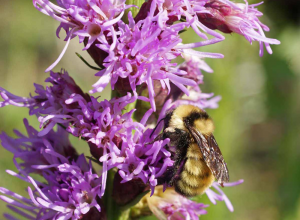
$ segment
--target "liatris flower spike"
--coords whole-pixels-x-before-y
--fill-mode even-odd
[[[265,45],[268,52],[273,53],[269,44],[280,44],[277,40],[266,37],[264,33],[268,28],[257,19],[263,14],[256,8],[260,4],[234,3],[228,0],[205,0],[193,1],[179,0],[119,1],[101,0],[57,0],[57,4],[47,0],[33,0],[33,4],[38,10],[60,22],[56,32],[58,37],[61,29],[65,30],[67,43],[60,56],[45,72],[50,72],[46,80],[47,86],[34,84],[36,94],[25,97],[15,95],[4,88],[0,88],[0,108],[9,105],[29,108],[29,115],[35,115],[40,125],[39,129],[35,129],[24,119],[27,135],[15,130],[16,137],[11,137],[4,132],[0,134],[1,145],[13,155],[13,160],[17,171],[7,170],[7,173],[28,184],[27,197],[0,187],[0,197],[17,216],[6,213],[4,217],[9,220],[18,219],[59,220],[116,219],[130,219],[153,214],[159,219],[198,219],[200,215],[208,214],[206,210],[207,205],[200,202],[201,198],[188,198],[174,186],[172,182],[165,179],[177,179],[184,164],[177,164],[178,153],[173,139],[161,130],[170,120],[164,120],[174,108],[184,105],[191,105],[204,110],[217,108],[221,97],[211,93],[203,93],[199,86],[204,83],[204,72],[214,72],[203,60],[209,58],[223,58],[222,54],[199,51],[195,48],[217,43],[226,39],[216,29],[224,33],[236,33],[244,36],[250,42],[259,41],[261,56]],[[93,67],[81,58],[88,66],[93,68],[98,78],[87,94],[73,79],[68,72],[63,69],[59,72],[52,71],[64,54],[71,40],[77,36],[98,67]],[[211,202],[224,201],[230,212],[234,207],[216,181],[205,192]],[[196,42],[185,43],[180,34],[188,29],[192,29],[199,37]],[[112,89],[112,99],[100,101],[99,97],[109,83]],[[88,147],[91,155],[78,155],[73,145],[77,145],[76,149]],[[224,187],[240,185],[243,180],[231,183],[223,183]],[[77,137],[73,144],[69,141],[69,136]],[[229,170],[234,173],[234,168],[228,163]],[[176,168],[178,173],[172,173]]]

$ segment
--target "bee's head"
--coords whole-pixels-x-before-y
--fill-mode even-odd
[[[207,113],[203,110],[197,107],[190,105],[184,105],[180,106],[174,110],[171,118],[171,122],[175,122],[173,124],[178,126],[176,127],[184,130],[186,126],[184,125],[185,123],[195,128],[199,131],[204,134],[208,134],[213,132],[214,128],[214,125],[212,120]]]

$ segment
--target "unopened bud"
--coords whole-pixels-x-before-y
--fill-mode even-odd
[[[230,14],[232,10],[231,7],[223,3],[216,1],[210,1],[205,4],[205,9],[211,13],[201,13],[197,14],[198,16],[199,21],[209,28],[214,30],[217,29],[224,33],[231,33],[232,31],[226,22],[225,16],[231,15]]]
[[[103,61],[108,55],[108,53],[102,50],[95,45],[100,43],[97,39],[87,50],[87,51],[91,57],[92,57],[94,61],[99,67],[103,67]],[[84,38],[86,39],[84,41],[85,47],[88,42],[88,38]]]
[[[120,182],[123,180],[120,175],[116,173],[114,178],[113,187],[113,192],[112,196],[115,201],[118,205],[123,206],[129,203],[134,200],[137,196],[146,191],[149,190],[149,186],[143,183],[144,182],[140,179],[134,179],[128,182],[122,183]]]
[[[99,212],[94,206],[93,208],[89,210],[89,212],[82,216],[81,220],[107,220],[107,218],[105,210],[102,204],[101,205],[101,212]],[[98,204],[100,204],[99,202]]]

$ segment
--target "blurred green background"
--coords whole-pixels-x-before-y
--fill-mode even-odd
[[[300,34],[299,17],[300,6],[298,0],[270,0],[258,8],[266,14],[261,20],[271,28],[271,32],[266,36],[281,40],[281,45],[272,47],[274,55],[265,54],[263,58],[258,56],[258,43],[256,42],[251,46],[244,38],[235,34],[226,35],[226,40],[218,44],[205,47],[205,51],[224,53],[225,58],[218,60],[206,60],[214,70],[213,74],[205,73],[205,84],[201,87],[204,92],[212,92],[222,96],[219,109],[207,111],[214,119],[216,126],[215,135],[228,164],[232,182],[242,178],[246,181],[241,186],[223,189],[234,204],[235,210],[232,214],[227,210],[223,202],[215,206],[211,204],[208,209],[208,215],[202,216],[202,220],[219,219],[248,220],[291,220],[300,219],[300,76]],[[1,1],[0,16],[0,68],[0,86],[11,91],[20,96],[26,96],[34,91],[33,82],[46,85],[43,81],[49,75],[43,72],[57,57],[65,45],[63,32],[61,40],[56,38],[55,33],[58,22],[38,12],[32,5],[31,1],[16,0],[12,1]],[[80,51],[82,47],[75,38],[71,43],[63,59],[54,70],[59,71],[60,67],[64,67],[81,87],[86,91],[90,90],[91,83],[95,82],[94,71],[88,68],[76,57],[75,52],[79,52],[92,63],[87,53]],[[16,129],[25,132],[22,122],[29,110],[10,106],[0,110],[0,129],[12,135],[12,130]],[[26,184],[5,173],[6,169],[16,170],[12,163],[12,155],[1,148],[0,159],[0,185],[24,195]],[[78,143],[76,139],[72,139],[80,152],[87,151],[87,146],[82,142]],[[190,32],[182,34],[186,42],[195,41],[196,36]],[[30,123],[38,128],[36,117],[29,117]],[[0,213],[5,212],[5,203],[0,201]],[[102,94],[102,98],[109,98],[109,88]],[[204,195],[199,201],[210,204]],[[258,3],[253,0],[249,3]]]

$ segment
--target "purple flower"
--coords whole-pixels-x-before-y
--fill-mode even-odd
[[[213,204],[216,204],[216,201],[224,201],[228,209],[232,212],[234,211],[233,206],[228,198],[225,194],[220,188],[219,186],[221,186],[216,182],[215,181],[212,185],[212,187],[207,190],[206,193],[206,194],[210,200]],[[224,187],[230,187],[242,184],[245,181],[243,180],[242,179],[235,182],[228,183],[224,183]],[[211,189],[213,188],[219,193],[217,193]]]
[[[133,207],[133,212],[136,216],[132,217],[136,217],[148,207],[151,211],[158,219],[163,220],[183,220],[185,219],[198,220],[200,215],[208,214],[205,208],[209,206],[204,204],[193,201],[179,194],[171,187],[164,190],[162,185],[155,188],[154,194],[150,197],[150,193],[144,196],[138,204]],[[218,183],[214,182],[211,188],[210,188],[205,192],[213,204],[216,204],[216,201],[224,201],[228,208],[232,213],[233,207],[230,201],[224,193],[219,187]],[[225,187],[234,186],[241,184],[244,180],[240,180],[232,183],[225,183],[224,185]],[[216,189],[218,193],[212,190],[212,188]],[[138,210],[142,211],[134,212]]]
[[[60,60],[64,54],[69,44],[70,40],[76,36],[78,36],[80,42],[83,42],[87,38],[88,40],[84,50],[88,48],[96,41],[110,46],[110,50],[113,50],[116,44],[116,33],[113,27],[122,17],[126,9],[130,7],[125,4],[125,0],[119,0],[115,1],[107,0],[57,0],[58,6],[47,0],[33,0],[33,4],[36,9],[60,22],[60,25],[57,29],[56,35],[59,39],[59,33],[61,29],[65,30],[67,35],[65,39],[67,42],[65,47],[56,61],[51,66],[47,68],[46,72],[50,71]],[[107,37],[111,38],[111,42],[108,42]]]
[[[114,166],[119,169],[119,173],[123,180],[121,183],[129,181],[133,179],[140,178],[146,185],[148,182],[153,193],[159,177],[162,176],[168,167],[173,165],[174,162],[171,159],[171,153],[166,150],[166,146],[169,142],[169,138],[162,141],[157,141],[151,144],[147,144],[153,140],[149,138],[152,128],[139,135],[135,135],[134,137],[129,139],[131,141],[123,142],[120,154],[115,155],[120,158],[124,158],[123,163],[114,163],[114,158],[110,157],[107,159],[110,166]],[[101,161],[107,158],[105,155],[99,160]]]
[[[103,64],[106,67],[95,75],[102,77],[93,85],[94,89],[89,92],[101,92],[110,83],[113,90],[120,77],[128,79],[132,91],[139,91],[141,85],[146,84],[152,109],[156,112],[155,100],[154,81],[159,81],[162,88],[167,90],[170,94],[171,87],[171,83],[188,95],[189,93],[185,86],[196,86],[196,82],[183,76],[187,74],[185,71],[176,68],[176,63],[170,62],[177,57],[181,56],[185,53],[201,57],[220,58],[224,56],[217,54],[200,52],[189,49],[181,49],[179,31],[190,25],[188,22],[171,25],[167,25],[168,18],[165,12],[159,12],[155,16],[156,2],[152,1],[150,10],[147,17],[143,20],[139,20],[136,24],[130,12],[128,15],[129,23],[128,25],[121,21],[118,22],[118,42],[114,51],[110,52],[108,46],[103,44],[97,46],[101,49],[109,53]]]
[[[23,97],[19,97],[10,93],[4,89],[0,87],[0,94],[4,101],[0,102],[0,108],[8,105],[12,105],[20,107],[25,107],[29,108],[29,114],[39,116],[43,114],[48,114],[46,115],[55,114],[62,114],[65,112],[71,111],[74,106],[65,104],[65,100],[69,98],[73,94],[78,94],[85,98],[86,100],[90,100],[89,96],[83,93],[79,86],[75,82],[69,75],[66,71],[62,70],[63,71],[57,73],[53,72],[50,73],[50,77],[44,81],[52,84],[52,86],[44,88],[43,85],[35,84],[35,91],[37,95],[27,98]]]
[[[4,194],[0,196],[0,199],[14,206],[10,206],[11,209],[20,214],[27,219],[81,219],[83,215],[89,212],[91,208],[95,207],[100,213],[101,209],[98,202],[101,183],[99,176],[92,171],[91,165],[86,162],[84,155],[80,155],[77,159],[72,161],[56,151],[47,139],[32,136],[28,138],[34,146],[38,141],[44,147],[40,146],[40,155],[35,155],[41,159],[32,158],[35,162],[31,167],[31,173],[35,169],[37,173],[41,173],[47,183],[43,183],[38,181],[29,176],[25,169],[23,170],[14,158],[15,164],[20,173],[18,174],[12,171],[6,171],[10,174],[33,185],[33,189],[28,186],[28,192],[30,199],[23,197],[4,188],[0,188],[0,192]],[[27,214],[20,209],[25,209],[30,214]],[[7,219],[15,219],[8,216]],[[38,164],[39,160],[43,163]],[[42,162],[47,160],[47,163]],[[21,141],[17,139],[16,142]]]
[[[240,3],[233,3],[228,0],[209,0],[204,6],[206,10],[201,12],[197,12],[199,18],[201,22],[210,28],[214,29],[218,29],[223,32],[228,33],[234,32],[244,36],[252,45],[252,41],[258,41],[260,45],[260,56],[264,55],[263,54],[263,46],[264,44],[268,52],[268,53],[272,54],[272,50],[269,44],[280,44],[279,40],[267,38],[264,33],[264,31],[269,31],[269,28],[261,22],[259,21],[258,17],[261,17],[263,14],[254,7],[261,5],[264,2],[260,3],[251,5],[248,4],[247,0],[245,0],[246,4]]]
[[[119,173],[124,182],[139,178],[143,180],[145,184],[149,182],[153,190],[157,183],[157,178],[163,174],[167,167],[172,165],[173,161],[170,158],[170,153],[164,148],[169,140],[159,141],[152,144],[148,144],[153,140],[149,138],[151,130],[146,130],[145,124],[148,118],[153,113],[152,109],[148,110],[145,114],[141,122],[134,122],[132,118],[135,109],[127,110],[128,112],[123,114],[122,111],[139,98],[135,92],[133,97],[130,93],[126,96],[119,98],[114,98],[109,101],[106,100],[99,102],[93,97],[85,98],[82,95],[68,92],[65,95],[65,90],[57,90],[52,88],[64,88],[65,81],[57,81],[56,85],[49,88],[48,98],[56,97],[51,102],[45,98],[41,103],[34,96],[30,100],[31,105],[26,105],[26,103],[17,103],[23,101],[30,102],[25,98],[17,98],[12,95],[8,96],[6,90],[2,95],[5,99],[2,105],[11,104],[19,106],[24,106],[40,110],[35,112],[39,117],[40,125],[45,128],[36,135],[47,137],[57,123],[65,126],[67,131],[73,135],[81,138],[97,146],[97,148],[102,150],[102,154],[100,160],[103,164],[102,179],[101,196],[103,196],[105,191],[107,171],[115,167],[119,168]],[[44,89],[38,92],[44,94]],[[44,116],[45,111],[48,113]],[[63,77],[63,75],[55,75]],[[9,99],[10,96],[13,100]]]
[[[152,144],[148,144],[153,140],[149,138],[152,129],[146,130],[145,125],[148,118],[153,112],[151,109],[146,112],[140,123],[132,121],[132,115],[135,109],[123,114],[122,110],[138,99],[137,95],[132,97],[129,93],[127,97],[115,98],[109,101],[106,100],[99,103],[93,97],[90,103],[84,103],[84,99],[78,96],[66,100],[67,103],[71,103],[78,102],[84,114],[77,116],[77,120],[72,121],[67,130],[75,136],[80,136],[97,146],[97,148],[102,149],[102,154],[99,160],[102,162],[102,178],[101,197],[105,192],[107,171],[115,167],[119,169],[119,173],[124,182],[139,178],[145,183],[149,183],[152,191],[157,184],[157,178],[164,173],[168,166],[172,166],[173,162],[170,158],[171,154],[164,148],[169,140],[157,141]]]
[[[179,65],[179,67],[180,69],[186,71],[187,73],[184,77],[192,79],[198,83],[196,84],[203,84],[203,77],[202,70],[203,70],[208,73],[213,73],[213,71],[209,65],[202,59],[196,56],[191,55],[187,54],[184,53],[183,56],[185,60],[186,61]]]
[[[172,103],[172,105],[168,107],[171,108],[175,108],[179,106],[180,105],[193,105],[198,107],[202,109],[208,109],[206,108],[213,109],[218,108],[219,104],[217,103],[221,100],[221,96],[214,96],[214,93],[202,93],[199,87],[192,87],[194,88],[190,88],[190,96],[185,96],[187,95],[182,96],[181,99],[178,100]]]
[[[157,186],[154,195],[151,196],[147,195],[144,197],[150,209],[157,218],[161,220],[183,220],[185,219],[198,220],[200,215],[207,214],[207,210],[203,209],[209,206],[199,203],[197,203],[175,192],[174,188],[167,188],[164,192],[162,186]]]
[[[190,1],[182,0],[167,0],[163,1],[159,1],[158,6],[158,10],[166,14],[169,19],[168,23],[172,23],[176,21],[181,21],[181,23],[185,24],[193,29],[198,36],[205,40],[194,43],[190,43],[182,45],[179,45],[175,48],[180,49],[178,48],[185,49],[199,47],[211,44],[217,43],[225,39],[222,35],[214,31],[201,23],[198,18],[197,14],[203,12],[203,13],[207,12],[206,8],[204,7],[207,1],[207,0]],[[208,38],[207,33],[215,38],[210,39]]]
[[[34,114],[39,115],[40,127],[45,128],[36,135],[47,137],[55,125],[59,124],[64,126],[68,132],[77,137],[80,137],[89,142],[94,144],[101,152],[97,157],[103,163],[102,178],[101,196],[103,196],[105,191],[107,171],[115,167],[119,169],[119,173],[124,183],[134,179],[141,179],[145,184],[149,183],[153,193],[154,188],[157,184],[157,180],[165,171],[168,167],[174,165],[171,159],[171,153],[165,149],[169,139],[159,141],[149,144],[155,137],[150,138],[151,129],[147,129],[145,125],[153,110],[148,110],[140,122],[134,122],[132,118],[135,109],[129,110],[128,108],[126,114],[121,112],[138,99],[146,100],[145,97],[139,97],[135,92],[133,96],[130,93],[126,96],[119,98],[114,98],[110,101],[106,100],[99,102],[93,97],[89,97],[81,91],[67,73],[53,73],[48,80],[54,85],[45,89],[39,86],[37,90],[38,95],[31,98],[19,98],[3,90],[2,94],[4,101],[0,104],[3,106],[10,104],[20,106],[29,107]],[[205,98],[189,101],[196,105],[204,105],[201,107],[215,107],[206,103],[206,96],[201,94]],[[161,117],[169,106],[167,104],[161,112]],[[192,74],[187,72],[187,75]]]
[[[161,14],[154,17],[154,6],[146,19],[135,24],[130,12],[128,15],[129,21],[129,26],[121,21],[118,22],[120,35],[118,39],[119,43],[117,45],[115,50],[105,59],[103,64],[106,68],[95,75],[102,77],[93,85],[94,89],[89,92],[101,92],[110,82],[113,90],[119,78],[128,78],[132,91],[137,91],[137,86],[142,85],[143,83],[147,84],[150,102],[153,109],[155,111],[153,80],[159,80],[163,87],[170,89],[170,81],[177,85],[183,90],[186,91],[184,85],[196,85],[196,83],[191,80],[184,79],[180,76],[186,73],[177,71],[172,63],[170,61],[180,55],[180,51],[175,50],[172,48],[182,41],[181,40],[177,32],[185,27],[181,25],[177,25],[166,30],[162,30],[158,21],[162,19]],[[110,49],[105,45],[99,45],[100,49],[107,51]]]
[[[168,166],[172,166],[173,162],[170,158],[171,154],[164,148],[169,140],[157,141],[151,144],[152,139],[149,138],[151,130],[146,130],[145,125],[148,118],[153,112],[151,109],[146,112],[140,123],[132,121],[132,116],[134,109],[122,115],[122,110],[131,103],[135,102],[138,98],[136,95],[132,97],[129,93],[127,97],[115,98],[110,101],[105,100],[99,103],[94,99],[89,103],[81,103],[80,106],[84,109],[90,110],[89,115],[93,116],[89,122],[87,115],[78,116],[78,120],[73,122],[71,127],[69,126],[67,130],[76,136],[82,136],[87,141],[92,143],[102,150],[102,154],[99,159],[102,164],[102,178],[101,197],[105,192],[107,171],[113,168],[118,168],[120,176],[124,180],[120,183],[140,178],[145,184],[149,182],[152,191],[157,184],[157,178],[164,173]],[[77,97],[76,98],[67,100],[68,103],[79,102],[83,100]]]
[[[89,111],[81,108],[80,104],[84,103],[91,102],[91,97],[88,95],[83,93],[66,71],[61,72],[63,73],[57,73],[51,72],[50,77],[46,79],[46,82],[50,82],[52,86],[44,88],[44,87],[35,83],[36,91],[37,95],[29,98],[15,96],[2,88],[0,88],[0,94],[4,101],[0,102],[0,108],[9,105],[14,105],[20,107],[29,107],[29,115],[37,115],[41,123],[41,129],[43,126],[44,130],[38,135],[43,135],[50,131],[57,123],[64,124],[68,125],[70,122],[78,120],[77,117],[79,115],[84,115],[90,119],[91,119],[91,115],[89,115]],[[74,101],[74,102],[67,103],[66,100],[73,100],[79,97],[81,98],[79,102]]]
[[[18,172],[7,170],[9,174],[29,183],[28,191],[29,199],[0,187],[0,199],[8,203],[8,207],[24,219],[82,220],[93,219],[106,219],[105,207],[111,219],[112,208],[121,209],[131,204],[151,190],[135,207],[142,210],[145,204],[159,219],[175,220],[184,219],[196,220],[206,212],[206,205],[191,200],[175,192],[174,188],[170,187],[166,189],[158,185],[167,170],[174,165],[175,146],[169,146],[170,139],[162,139],[163,135],[158,135],[164,125],[160,122],[153,131],[154,124],[161,121],[169,109],[182,105],[193,105],[202,109],[209,108],[217,108],[220,97],[210,93],[203,93],[199,87],[203,82],[202,71],[213,72],[211,68],[204,62],[203,58],[223,58],[222,54],[196,51],[194,48],[217,43],[225,39],[215,28],[225,33],[234,32],[244,36],[249,42],[258,41],[260,45],[260,55],[263,55],[263,44],[271,54],[270,44],[277,44],[281,42],[266,37],[264,31],[270,30],[257,19],[263,14],[256,9],[259,4],[249,5],[246,0],[244,4],[234,3],[228,0],[149,0],[144,2],[137,15],[134,10],[134,16],[128,9],[136,5],[127,5],[125,0],[57,0],[57,5],[48,0],[32,0],[35,8],[60,22],[56,32],[58,38],[61,29],[65,30],[67,43],[58,58],[46,71],[50,71],[50,76],[46,81],[52,85],[45,87],[35,84],[36,94],[29,97],[19,97],[0,87],[1,102],[0,107],[11,105],[29,108],[29,115],[36,115],[40,124],[40,131],[35,130],[24,120],[27,136],[15,130],[17,137],[13,138],[2,132],[0,138],[3,147],[14,154],[13,160]],[[109,83],[117,96],[100,102],[97,98],[83,92],[65,70],[56,73],[51,70],[62,58],[71,40],[76,36],[95,61],[102,69],[95,74],[99,78],[89,93],[101,92]],[[68,139],[69,134],[84,140],[88,143],[92,155],[101,166],[99,176],[93,168],[91,162],[87,163],[84,155],[78,155]],[[231,212],[234,207],[216,182],[205,192],[214,205],[218,201],[224,201]],[[197,42],[183,44],[180,33],[191,27],[202,40]],[[233,183],[225,183],[224,186],[236,186],[244,181],[240,180]],[[177,65],[177,58],[185,58],[184,63]],[[17,218],[5,213],[5,218],[12,220]],[[110,195],[118,207],[111,203]],[[33,178],[33,175],[44,178]]]
[[[78,157],[76,151],[71,144],[68,138],[68,132],[66,132],[64,128],[58,127],[56,132],[53,130],[49,131],[43,138],[38,137],[38,131],[28,124],[28,120],[24,119],[24,124],[26,128],[28,137],[16,130],[14,132],[18,138],[14,138],[10,137],[4,132],[0,134],[1,145],[7,150],[14,154],[14,158],[18,158],[22,160],[22,161],[19,165],[25,173],[41,173],[41,171],[32,167],[35,165],[51,165],[53,162],[52,157],[47,153],[47,149],[45,145],[44,139],[47,139],[47,143],[51,144],[54,151],[61,155],[65,157],[70,161]]]
[[[218,107],[218,103],[221,99],[220,95],[215,97],[213,93],[203,93],[198,85],[194,86],[188,86],[189,95],[184,94],[183,92],[176,88],[171,84],[172,91],[173,92],[169,95],[162,96],[164,95],[162,87],[160,92],[159,90],[159,96],[155,97],[156,102],[160,101],[166,109],[174,108],[180,105],[193,105],[203,109],[209,108],[213,109]],[[198,83],[199,84],[203,84],[203,75],[201,69],[207,72],[212,73],[213,71],[204,61],[198,57],[189,55],[184,53],[185,62],[178,66],[177,68],[186,72],[187,74],[182,77],[190,79]],[[167,102],[165,101],[170,100]]]
[[[100,149],[102,149],[102,154],[99,160],[102,164],[103,168],[102,173],[102,178],[101,197],[105,191],[107,171],[115,167],[119,169],[119,173],[124,182],[139,178],[145,183],[149,183],[152,191],[157,184],[157,178],[164,173],[168,166],[172,166],[173,162],[170,158],[171,154],[164,148],[169,140],[157,141],[152,144],[148,144],[153,140],[149,138],[152,129],[146,130],[145,125],[148,118],[153,112],[151,109],[146,112],[140,123],[132,121],[132,116],[134,109],[122,115],[122,110],[131,103],[137,100],[138,96],[133,96],[129,95],[118,99],[115,98],[110,101],[105,100],[99,103],[94,99],[89,103],[81,103],[80,106],[84,109],[90,110],[88,115],[92,116],[89,123],[87,115],[78,116],[78,120],[73,122],[71,127],[69,126],[67,130],[76,136],[81,136],[89,142],[94,144]],[[68,103],[79,102],[83,100],[77,97],[76,98],[67,100]]]
[[[221,99],[221,97],[219,96],[215,96],[215,98],[213,93],[203,93],[198,85],[192,87],[188,87],[189,91],[189,96],[188,96],[184,94],[174,101],[171,108],[176,107],[180,105],[193,105],[198,107],[202,109],[210,108],[213,109],[218,107],[218,103]],[[203,75],[201,70],[203,70],[209,73],[212,73],[213,71],[206,63],[206,62],[198,57],[185,54],[184,53],[184,57],[186,61],[179,66],[179,68],[186,71],[187,75],[184,77],[189,78],[195,80],[198,84],[202,84],[204,83],[203,79]]]

